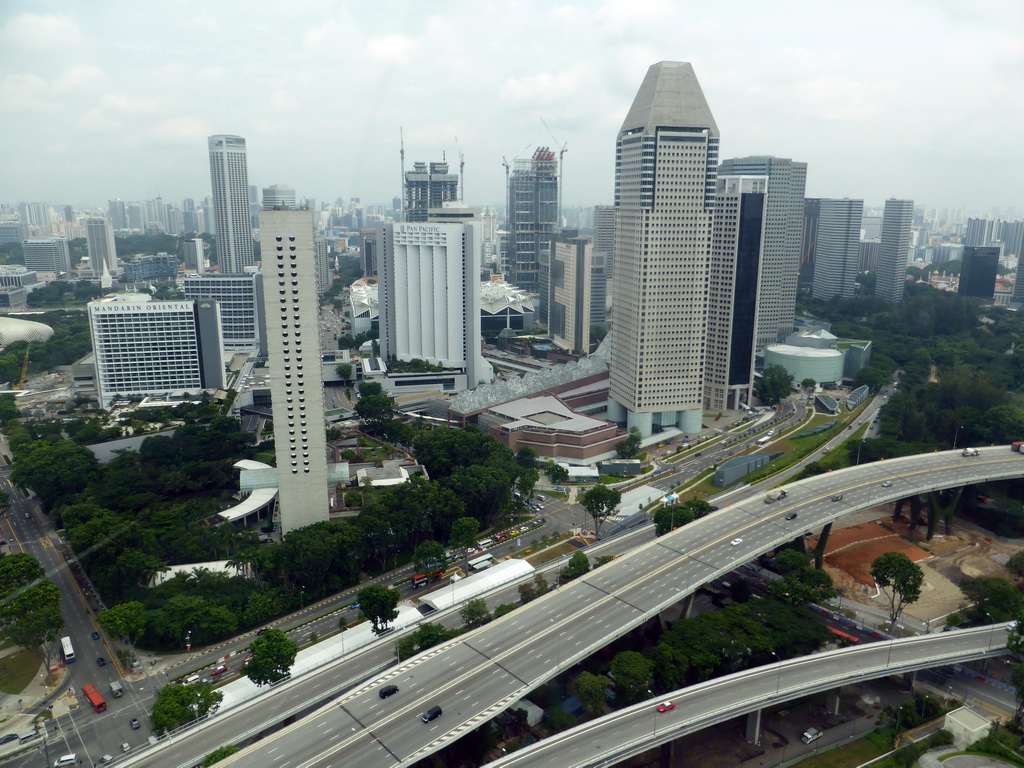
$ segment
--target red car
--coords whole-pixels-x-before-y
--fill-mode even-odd
[[[211,677],[217,676],[222,674],[228,671],[228,667],[224,664],[220,664],[215,667],[210,673]]]
[[[657,712],[662,713],[667,712],[673,710],[675,707],[675,703],[671,701],[664,701],[657,706]]]
[[[502,541],[508,538],[507,534],[501,533],[499,533],[494,536],[495,541]]]

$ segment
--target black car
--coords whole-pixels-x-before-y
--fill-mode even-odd
[[[785,516],[785,520],[789,521],[794,519],[797,517],[797,513],[791,513]]]
[[[107,662],[106,661],[104,657],[98,657],[97,660],[97,665],[101,667],[105,666]]]
[[[379,696],[381,699],[385,699],[399,692],[399,688],[393,684],[391,685],[387,685],[383,687],[379,690]]]
[[[259,630],[256,632],[257,636],[261,636],[265,634],[270,629],[268,628],[263,628]]]
[[[0,738],[0,744],[6,744],[16,740],[19,738],[17,734],[8,734]]]
[[[442,715],[442,709],[438,706],[434,706],[421,715],[421,722],[428,723]]]

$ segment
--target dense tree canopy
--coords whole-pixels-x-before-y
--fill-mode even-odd
[[[298,645],[287,637],[285,633],[276,629],[271,629],[254,640],[250,647],[252,658],[245,664],[245,674],[258,686],[279,682],[289,675],[298,651]]]

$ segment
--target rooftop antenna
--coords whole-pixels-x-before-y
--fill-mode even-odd
[[[401,168],[401,183],[400,206],[401,220],[405,222],[405,163],[404,136],[403,127],[400,125],[400,146]]]
[[[567,151],[567,143],[563,143],[559,152],[559,159],[558,200],[557,199],[559,223],[557,224],[561,230],[562,214],[563,177],[564,165],[564,155]],[[557,146],[560,142],[553,134],[543,117],[538,117]]]
[[[460,189],[459,199],[465,203],[464,184],[464,157],[460,147],[457,135],[455,137],[459,159]]]

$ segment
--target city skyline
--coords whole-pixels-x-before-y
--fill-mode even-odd
[[[252,185],[288,184],[301,197],[385,203],[400,193],[399,129],[404,128],[406,161],[465,158],[466,199],[477,206],[504,203],[503,159],[528,158],[537,146],[567,146],[563,201],[567,207],[610,203],[615,156],[608,141],[628,109],[636,83],[653,60],[691,61],[721,124],[730,126],[722,157],[770,154],[808,162],[807,196],[860,198],[872,207],[891,197],[912,198],[923,206],[1022,215],[1024,203],[1004,160],[1016,152],[1014,129],[1024,116],[1024,108],[1009,96],[1020,88],[1024,50],[1012,34],[1024,24],[1024,8],[1010,2],[990,2],[980,14],[951,3],[912,2],[896,8],[870,1],[853,18],[809,2],[787,2],[787,13],[727,2],[712,9],[656,2],[639,15],[625,4],[484,6],[458,2],[442,17],[403,3],[353,10],[317,2],[245,12],[229,2],[215,7],[186,5],[154,26],[149,4],[112,3],[95,9],[56,1],[39,3],[12,2],[0,14],[0,39],[5,75],[0,82],[7,141],[26,150],[12,154],[2,198],[99,207],[109,199],[200,198],[209,193],[203,140],[211,134],[233,134],[247,138]],[[972,124],[971,150],[957,140],[970,114],[986,115]],[[358,73],[339,88],[332,72]],[[945,47],[964,55],[939,55]],[[273,60],[263,53],[274,42]]]

